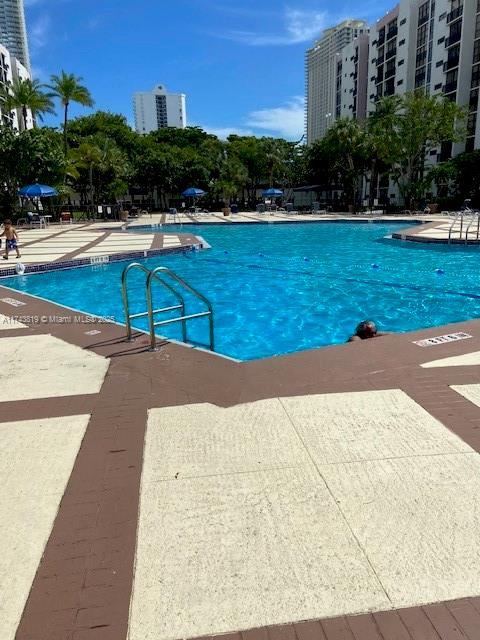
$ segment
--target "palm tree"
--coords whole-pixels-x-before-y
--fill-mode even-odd
[[[85,141],[81,143],[79,147],[71,151],[70,158],[71,165],[76,168],[83,168],[88,170],[89,193],[90,197],[90,203],[93,210],[94,204],[94,190],[93,175],[94,169],[99,167],[102,162],[102,151],[94,142]]]
[[[3,87],[0,96],[0,100],[3,104],[6,112],[16,109],[22,110],[23,125],[23,129],[27,129],[28,110],[31,112],[34,126],[36,125],[36,118],[42,120],[45,113],[55,113],[51,95],[42,90],[46,87],[37,80],[15,78],[13,82]]]
[[[52,75],[50,88],[53,92],[53,96],[59,99],[64,109],[64,150],[66,156],[68,151],[68,139],[67,135],[68,119],[68,114],[70,103],[75,102],[86,107],[92,107],[94,102],[88,89],[80,83],[84,80],[72,74],[67,74],[63,69],[60,76]]]

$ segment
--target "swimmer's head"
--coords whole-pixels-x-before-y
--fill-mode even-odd
[[[369,320],[367,320],[362,322],[358,325],[356,329],[355,334],[362,339],[367,339],[375,337],[377,333],[377,328],[374,322]]]

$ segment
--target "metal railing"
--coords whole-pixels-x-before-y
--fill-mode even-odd
[[[148,318],[150,338],[150,351],[157,351],[156,328],[179,322],[182,322],[182,341],[188,343],[187,321],[204,317],[209,317],[209,349],[214,352],[214,322],[213,309],[209,300],[174,272],[166,267],[161,267],[151,270],[139,263],[132,263],[124,269],[122,276],[122,294],[127,332],[126,341],[132,341],[132,320],[142,318]],[[130,314],[130,309],[128,293],[128,275],[133,270],[139,270],[147,274],[146,287],[147,311],[135,314]],[[176,298],[178,305],[153,309],[153,282],[158,282]],[[207,306],[206,311],[191,314],[187,314],[185,300],[181,293],[165,279],[166,277],[174,281]],[[166,312],[171,312],[180,310],[180,316],[161,321],[155,321],[155,317]]]
[[[451,244],[453,231],[456,224],[459,219],[460,219],[460,238],[461,238],[463,227],[463,220],[464,212],[460,211],[457,211],[455,215],[452,223],[449,229],[448,240],[448,244]]]
[[[465,236],[464,240],[467,245],[470,231],[476,219],[477,221],[477,232],[476,239],[480,240],[480,212],[467,207],[461,211],[457,211],[449,228],[448,240],[448,244],[452,243],[454,232],[455,234],[458,221],[460,224],[458,231],[458,241],[463,241],[463,230],[465,226]]]
[[[476,219],[477,223],[476,235],[476,239],[478,242],[480,235],[480,212],[476,210],[472,210],[474,211],[471,211],[472,216],[470,221],[466,229],[465,236],[465,245],[468,245],[469,232],[475,221]]]

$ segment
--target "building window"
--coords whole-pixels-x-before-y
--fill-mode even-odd
[[[422,25],[429,20],[429,0],[428,1],[423,3],[419,8],[418,17],[418,25]]]
[[[417,42],[417,47],[420,47],[426,44],[427,40],[428,29],[426,24],[425,24],[418,29]]]
[[[473,64],[480,62],[480,40],[477,40],[474,44],[473,60]]]
[[[480,85],[480,64],[478,64],[472,68],[472,78],[471,87],[474,88]]]

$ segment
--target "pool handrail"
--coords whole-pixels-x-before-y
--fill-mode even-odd
[[[132,341],[132,328],[131,321],[136,318],[142,318],[147,317],[149,321],[150,343],[150,351],[157,351],[155,328],[178,322],[182,323],[182,341],[188,343],[187,321],[198,318],[209,317],[209,347],[212,352],[215,346],[214,333],[214,318],[213,307],[208,299],[172,270],[166,267],[158,267],[152,270],[139,263],[132,263],[124,269],[122,276],[122,295],[124,307],[127,331],[126,341]],[[133,269],[138,269],[147,274],[146,287],[147,311],[142,313],[130,314],[128,294],[128,275]],[[207,306],[207,311],[187,315],[184,296],[161,276],[163,275],[169,277]],[[157,309],[153,309],[153,299],[152,286],[154,281],[159,283],[176,297],[178,305]],[[155,315],[176,310],[180,310],[180,316],[155,323]]]
[[[453,230],[456,224],[459,217],[460,217],[460,239],[461,239],[463,227],[463,223],[464,211],[457,211],[455,215],[452,223],[449,229],[448,240],[448,244],[450,245],[451,243]]]
[[[476,240],[478,240],[480,235],[480,212],[477,210],[469,210],[469,214],[471,212],[472,216],[470,221],[466,229],[465,244],[466,245],[468,245],[468,238],[471,226],[472,226],[476,219],[477,221],[477,231]]]

